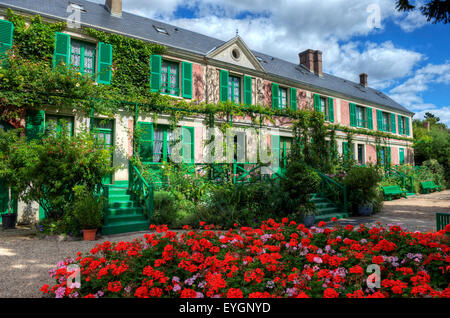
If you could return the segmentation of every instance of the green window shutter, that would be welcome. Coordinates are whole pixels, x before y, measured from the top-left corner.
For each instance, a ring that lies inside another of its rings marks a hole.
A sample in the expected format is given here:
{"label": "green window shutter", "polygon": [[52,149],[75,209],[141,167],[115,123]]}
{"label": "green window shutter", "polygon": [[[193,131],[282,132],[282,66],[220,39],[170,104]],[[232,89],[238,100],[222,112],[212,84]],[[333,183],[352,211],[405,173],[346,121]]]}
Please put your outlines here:
{"label": "green window shutter", "polygon": [[138,126],[141,131],[141,133],[139,143],[138,153],[140,158],[142,162],[152,162],[153,160],[153,123],[144,122],[140,122],[139,121]]}
{"label": "green window shutter", "polygon": [[151,75],[150,80],[151,92],[157,92],[160,90],[161,86],[161,56],[159,55],[152,55],[150,59]]}
{"label": "green window shutter", "polygon": [[350,126],[355,127],[357,126],[356,111],[356,104],[352,103],[349,103],[350,122]]}
{"label": "green window shutter", "polygon": [[373,113],[372,108],[368,107],[366,109],[367,126],[367,128],[373,130]]}
{"label": "green window shutter", "polygon": [[220,101],[224,102],[228,100],[228,95],[229,77],[229,72],[225,70],[220,70]]}
{"label": "green window shutter", "polygon": [[405,117],[405,123],[406,135],[409,136],[410,136],[410,129],[409,118],[407,117]]}
{"label": "green window shutter", "polygon": [[112,64],[112,45],[107,43],[99,42],[98,66],[97,70],[98,74],[97,78],[97,82],[101,84],[110,84],[111,82],[112,72],[111,68]]}
{"label": "green window shutter", "polygon": [[273,158],[275,162],[272,162],[272,166],[274,170],[274,172],[280,172],[280,136],[275,135],[271,135],[271,150],[272,158]]}
{"label": "green window shutter", "polygon": [[348,152],[348,142],[343,142],[342,145],[342,152],[345,157],[347,156]]}
{"label": "green window shutter", "polygon": [[45,112],[42,110],[28,110],[26,116],[26,136],[29,140],[34,139],[39,139],[44,132],[45,127],[44,124]]}
{"label": "green window shutter", "polygon": [[278,109],[279,107],[279,85],[275,83],[272,83],[272,108],[274,109]]}
{"label": "green window shutter", "polygon": [[396,125],[395,114],[393,113],[391,113],[391,120],[390,118],[391,126],[391,132],[395,134],[396,132]]}
{"label": "green window shutter", "polygon": [[290,88],[290,105],[292,110],[297,110],[297,89],[295,88]]}
{"label": "green window shutter", "polygon": [[192,68],[192,63],[186,62],[182,62],[182,97],[190,99],[192,99],[193,93],[193,82],[192,77],[193,79]]}
{"label": "green window shutter", "polygon": [[381,110],[377,110],[377,130],[380,131],[384,131],[382,115],[382,111]]}
{"label": "green window shutter", "polygon": [[404,148],[399,148],[399,162],[400,164],[404,164],[405,160],[404,153]]}
{"label": "green window shutter", "polygon": [[332,97],[329,97],[328,100],[328,118],[329,116],[328,120],[332,123],[334,122],[334,101]]}
{"label": "green window shutter", "polygon": [[252,103],[252,78],[248,76],[244,76],[244,104],[247,105],[251,105]]}
{"label": "green window shutter", "polygon": [[55,32],[55,44],[53,60],[53,66],[54,68],[61,63],[68,65],[70,61],[70,36],[67,34],[59,32]]}
{"label": "green window shutter", "polygon": [[6,57],[6,52],[12,48],[13,40],[13,36],[14,26],[12,22],[5,20],[0,20],[0,58],[2,59]]}
{"label": "green window shutter", "polygon": [[193,163],[195,162],[194,133],[194,127],[189,127],[183,126],[182,129],[181,141],[182,145],[182,154],[181,152],[183,163],[189,163],[187,164]]}
{"label": "green window shutter", "polygon": [[316,111],[320,112],[321,108],[320,100],[320,96],[318,94],[314,94],[314,107],[315,111]]}

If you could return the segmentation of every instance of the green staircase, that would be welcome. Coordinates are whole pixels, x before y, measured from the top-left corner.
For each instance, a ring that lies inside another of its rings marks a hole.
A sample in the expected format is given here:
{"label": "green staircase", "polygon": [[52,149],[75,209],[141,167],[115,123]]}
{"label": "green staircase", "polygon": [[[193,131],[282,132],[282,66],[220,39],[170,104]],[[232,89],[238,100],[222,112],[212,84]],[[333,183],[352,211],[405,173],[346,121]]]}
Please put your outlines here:
{"label": "green staircase", "polygon": [[145,215],[144,210],[132,197],[129,193],[128,188],[128,181],[117,181],[113,184],[109,185],[104,185],[107,187],[108,199],[108,205],[105,211],[105,221],[102,230],[103,235],[117,234],[131,232],[144,231],[149,229],[149,221]]}
{"label": "green staircase", "polygon": [[310,200],[314,203],[318,210],[318,212],[315,216],[316,223],[322,221],[331,221],[332,218],[335,217],[339,219],[348,217],[349,216],[347,212],[341,212],[339,208],[330,200],[326,198],[319,193],[313,193]]}

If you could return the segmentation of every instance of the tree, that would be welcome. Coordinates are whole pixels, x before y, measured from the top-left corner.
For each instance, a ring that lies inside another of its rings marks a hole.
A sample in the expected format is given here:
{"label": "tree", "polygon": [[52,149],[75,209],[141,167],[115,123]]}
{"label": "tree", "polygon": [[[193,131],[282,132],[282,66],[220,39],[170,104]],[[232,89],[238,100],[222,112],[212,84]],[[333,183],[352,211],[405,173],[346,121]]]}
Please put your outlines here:
{"label": "tree", "polygon": [[111,167],[111,150],[107,149],[87,132],[80,132],[73,136],[69,136],[68,132],[65,130],[60,133],[46,136],[40,140],[24,141],[24,137],[20,137],[20,143],[13,147],[10,153],[10,169],[14,177],[14,187],[20,190],[20,198],[25,202],[39,202],[40,206],[44,209],[46,218],[54,220],[60,220],[66,211],[72,206],[75,199],[74,188],[78,185],[84,185],[89,192],[94,193],[102,182],[102,178],[112,173],[115,169]]}
{"label": "tree", "polygon": [[[450,134],[447,127],[444,123],[438,123],[439,119],[432,114],[425,114],[425,120],[413,120],[414,138],[414,151],[415,161],[417,165],[421,165],[425,161],[432,159],[436,159],[443,167],[446,174],[446,180],[450,182]],[[424,122],[429,122],[429,130],[424,127]]]}
{"label": "tree", "polygon": [[[22,146],[24,142],[24,138],[21,138],[19,135],[20,130],[16,129],[10,130],[6,132],[2,129],[0,129],[0,179],[4,185],[8,188],[8,213],[11,214],[12,193],[13,186],[15,197],[23,190],[16,187],[17,183],[17,179],[16,168],[20,168],[23,164],[17,164],[15,157],[11,154]],[[23,155],[27,155],[25,152]]]}
{"label": "tree", "polygon": [[[445,24],[450,23],[450,0],[429,0],[418,8],[422,13],[424,15],[427,17],[427,21],[433,20],[432,24],[433,23],[437,23],[441,22]],[[412,0],[396,0],[396,9],[403,12],[415,10],[418,6],[414,4],[411,4]]]}

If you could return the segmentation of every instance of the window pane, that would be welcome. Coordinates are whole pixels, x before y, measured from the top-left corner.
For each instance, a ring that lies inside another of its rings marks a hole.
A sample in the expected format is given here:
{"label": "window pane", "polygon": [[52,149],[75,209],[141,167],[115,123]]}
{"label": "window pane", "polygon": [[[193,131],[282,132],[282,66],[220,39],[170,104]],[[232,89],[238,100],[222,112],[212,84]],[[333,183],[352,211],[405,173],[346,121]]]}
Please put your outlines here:
{"label": "window pane", "polygon": [[72,48],[71,49],[71,64],[76,67],[80,67],[81,59],[81,43],[76,41],[72,41],[71,44]]}
{"label": "window pane", "polygon": [[86,73],[90,73],[90,74],[94,73],[94,63],[95,49],[92,45],[86,44],[84,46],[84,72]]}
{"label": "window pane", "polygon": [[279,89],[280,101],[280,107],[281,109],[285,109],[287,106],[287,90],[288,89],[282,88]]}

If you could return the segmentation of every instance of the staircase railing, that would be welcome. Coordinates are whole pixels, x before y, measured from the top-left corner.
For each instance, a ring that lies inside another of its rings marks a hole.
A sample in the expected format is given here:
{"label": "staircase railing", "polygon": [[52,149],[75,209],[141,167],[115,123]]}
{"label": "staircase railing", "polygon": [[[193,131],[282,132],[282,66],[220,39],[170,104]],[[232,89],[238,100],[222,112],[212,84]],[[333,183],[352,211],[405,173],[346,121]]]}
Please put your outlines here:
{"label": "staircase railing", "polygon": [[[233,184],[240,183],[244,183],[248,181],[248,179],[254,177],[258,178],[262,182],[265,176],[270,176],[271,179],[277,179],[283,177],[283,173],[273,170],[271,166],[259,163],[233,163]],[[263,174],[261,169],[266,169],[270,173]],[[252,167],[246,169],[244,165],[252,165]]]}
{"label": "staircase railing", "polygon": [[[394,175],[398,176],[401,180],[402,184],[402,188],[407,188],[407,185],[408,187],[408,191],[411,193],[414,193],[414,180],[413,176],[409,176],[399,171],[392,167],[385,167],[385,171],[387,174],[388,175]],[[407,180],[409,181],[409,185],[408,185],[407,184]]]}
{"label": "staircase railing", "polygon": [[321,179],[321,187],[320,194],[335,203],[341,208],[342,212],[347,213],[348,211],[348,196],[347,189],[346,185],[341,184],[335,180],[319,171],[316,170]]}
{"label": "staircase railing", "polygon": [[129,161],[129,191],[145,210],[147,214],[148,219],[150,219],[154,211],[154,188],[152,183],[149,184],[143,177],[138,168],[133,164]]}

